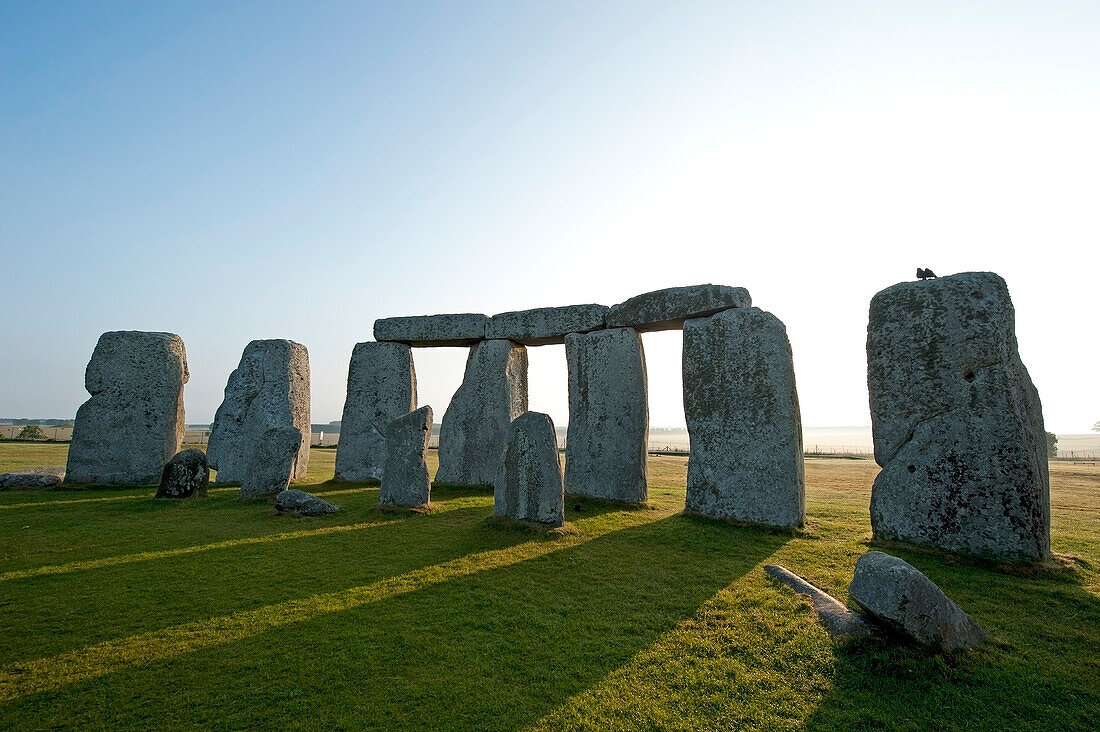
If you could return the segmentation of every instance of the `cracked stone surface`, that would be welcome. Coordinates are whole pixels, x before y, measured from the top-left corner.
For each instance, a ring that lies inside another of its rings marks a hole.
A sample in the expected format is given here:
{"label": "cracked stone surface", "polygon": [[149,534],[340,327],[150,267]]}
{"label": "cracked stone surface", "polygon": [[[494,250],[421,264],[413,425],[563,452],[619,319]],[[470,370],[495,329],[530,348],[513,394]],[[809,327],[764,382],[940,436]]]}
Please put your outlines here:
{"label": "cracked stone surface", "polygon": [[566,355],[568,370],[569,415],[565,483],[566,493],[634,503],[644,502],[648,499],[647,466],[648,415],[646,367],[641,339],[635,330],[627,327],[582,334],[571,334],[566,337]]}
{"label": "cracked stone surface", "polygon": [[893,286],[875,295],[871,303],[867,339],[868,383],[876,460],[882,468],[873,485],[870,516],[875,538],[931,546],[953,552],[1014,561],[1036,561],[1050,555],[1049,483],[1045,435],[1040,398],[1019,356],[1014,328],[1014,310],[1005,281],[992,272],[972,272]]}
{"label": "cracked stone surface", "polygon": [[805,516],[805,487],[800,413],[790,346],[783,323],[771,313],[750,307],[727,310],[707,318],[688,320],[684,326],[683,355],[683,387],[686,422],[690,438],[686,511],[712,517],[779,527],[801,527]]}
{"label": "cracked stone surface", "polygon": [[223,401],[216,413],[207,448],[207,457],[211,468],[217,470],[215,481],[219,483],[241,482],[248,473],[257,446],[269,429],[286,426],[296,428],[300,436],[291,478],[303,478],[308,468],[310,425],[310,377],[308,353],[303,345],[288,339],[253,340],[245,347],[239,366],[229,376]]}
{"label": "cracked stone surface", "polygon": [[510,424],[506,446],[494,484],[494,514],[522,522],[549,527],[561,527],[564,522],[564,499],[563,480],[554,425],[549,415],[536,412],[526,412]]}
{"label": "cracked stone surface", "polygon": [[482,341],[470,349],[462,383],[454,395],[444,415],[440,430],[438,457],[439,465],[435,480],[442,483],[491,486],[495,480],[505,446],[511,421],[526,411],[528,403],[528,360],[525,347],[508,340]]}
{"label": "cracked stone surface", "polygon": [[184,343],[177,334],[156,332],[115,331],[103,333],[99,339],[86,370],[85,385],[91,396],[78,410],[67,458],[66,478],[69,483],[138,484],[158,484],[164,466],[179,449],[184,432],[183,386],[189,379]]}
{"label": "cracked stone surface", "polygon": [[430,406],[425,406],[390,421],[386,428],[386,449],[384,470],[379,491],[378,505],[410,507],[427,506],[430,502],[430,481],[426,459],[433,421],[433,412]]}
{"label": "cracked stone surface", "polygon": [[405,344],[384,342],[363,342],[354,347],[349,366],[346,399],[343,411],[335,464],[335,480],[357,482],[382,479],[386,460],[386,427],[391,421],[416,409],[416,380],[411,347]]}

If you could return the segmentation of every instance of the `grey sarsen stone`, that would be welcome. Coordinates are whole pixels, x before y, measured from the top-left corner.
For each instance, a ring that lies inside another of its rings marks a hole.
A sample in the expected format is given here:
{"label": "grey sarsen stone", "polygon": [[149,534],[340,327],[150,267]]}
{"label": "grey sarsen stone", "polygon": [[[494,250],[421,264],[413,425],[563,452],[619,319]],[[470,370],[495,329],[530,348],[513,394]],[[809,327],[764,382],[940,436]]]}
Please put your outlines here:
{"label": "grey sarsen stone", "polygon": [[483,314],[462,313],[421,316],[392,317],[376,320],[374,326],[374,336],[377,341],[395,341],[418,347],[469,346],[485,339],[488,317]]}
{"label": "grey sarsen stone", "polygon": [[363,342],[354,347],[349,366],[346,399],[341,422],[335,465],[335,480],[358,482],[382,478],[386,457],[385,431],[388,422],[416,409],[416,380],[411,350],[408,345],[396,343]]}
{"label": "grey sarsen stone", "polygon": [[686,321],[683,346],[683,379],[685,414],[690,440],[686,510],[711,517],[781,527],[802,526],[805,513],[805,490],[800,417],[791,350],[783,324],[773,315],[753,307],[727,310],[707,318]]}
{"label": "grey sarsen stone", "polygon": [[569,414],[565,487],[566,493],[634,503],[645,502],[648,496],[646,460],[647,456],[648,418],[646,368],[641,339],[636,331],[627,327],[582,334],[571,334],[565,338],[568,371]]}
{"label": "grey sarsen stone", "polygon": [[164,465],[178,451],[184,431],[183,386],[189,379],[184,343],[178,335],[158,332],[116,331],[101,334],[86,370],[85,385],[91,396],[78,410],[67,458],[66,477],[69,483],[154,484],[158,482]]}
{"label": "grey sarsen stone", "polygon": [[607,328],[630,327],[642,332],[681,328],[687,319],[705,317],[727,309],[751,307],[751,298],[746,288],[707,284],[691,286],[669,288],[638,295],[610,308],[605,319]]}
{"label": "grey sarsen stone", "polygon": [[252,465],[253,454],[264,435],[272,428],[287,426],[298,430],[300,443],[293,464],[292,478],[304,477],[308,466],[310,433],[310,377],[308,353],[304,345],[288,340],[253,340],[245,347],[239,366],[229,376],[223,401],[216,413],[207,448],[207,455],[210,466],[217,471],[216,482],[241,482]]}
{"label": "grey sarsen stone", "polygon": [[486,339],[509,339],[528,346],[563,344],[567,335],[573,333],[583,333],[604,328],[604,319],[609,307],[595,304],[584,304],[559,307],[550,307],[501,313],[493,316],[489,319],[486,331]]}
{"label": "grey sarsen stone", "polygon": [[561,527],[564,522],[564,488],[554,425],[549,415],[535,412],[527,412],[511,422],[506,446],[494,485],[494,510],[496,515],[522,522],[547,527]]}
{"label": "grey sarsen stone", "polygon": [[425,406],[388,422],[386,429],[386,444],[385,467],[379,492],[379,505],[410,507],[427,506],[430,502],[430,483],[426,458],[432,428],[433,414],[430,406]]}

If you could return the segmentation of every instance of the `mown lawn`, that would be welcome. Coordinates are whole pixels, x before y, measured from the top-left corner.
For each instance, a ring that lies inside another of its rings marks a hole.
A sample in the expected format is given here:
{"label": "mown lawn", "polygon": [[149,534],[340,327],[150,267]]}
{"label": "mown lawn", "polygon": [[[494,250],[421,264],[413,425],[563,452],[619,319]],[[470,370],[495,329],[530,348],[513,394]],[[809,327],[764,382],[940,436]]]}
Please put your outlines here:
{"label": "mown lawn", "polygon": [[[869,486],[877,469],[871,460],[808,460],[808,526],[796,534],[736,527],[683,516],[685,459],[651,458],[651,508],[628,510],[570,501],[566,515],[573,532],[540,536],[488,523],[493,499],[486,491],[434,490],[432,514],[401,516],[373,512],[377,487],[327,483],[335,452],[316,449],[303,488],[343,506],[341,514],[319,520],[271,516],[266,505],[237,503],[235,488],[214,488],[205,501],[156,501],[150,488],[73,491],[7,490],[0,498],[0,728],[732,729],[1095,729],[1100,707],[1100,467],[1052,464],[1054,563],[1028,572],[926,552],[891,550],[924,571],[992,634],[995,641],[974,652],[940,657],[875,639],[833,647],[803,600],[766,578],[763,563],[781,563],[843,599],[856,558],[867,550]],[[65,446],[0,443],[0,470],[64,462]]]}

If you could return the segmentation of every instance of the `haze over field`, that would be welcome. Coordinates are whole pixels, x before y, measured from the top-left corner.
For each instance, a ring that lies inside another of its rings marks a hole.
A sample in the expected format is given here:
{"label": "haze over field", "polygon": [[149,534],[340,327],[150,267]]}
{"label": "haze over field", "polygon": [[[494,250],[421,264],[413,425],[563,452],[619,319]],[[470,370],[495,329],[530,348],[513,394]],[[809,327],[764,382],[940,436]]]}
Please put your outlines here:
{"label": "haze over field", "polygon": [[[485,312],[593,302],[610,305],[651,289],[705,282],[742,286],[786,323],[792,346],[805,425],[869,424],[864,346],[868,304],[874,293],[928,266],[940,274],[991,269],[1006,278],[1015,304],[1020,351],[1043,400],[1048,430],[1083,434],[1100,416],[1095,374],[1100,348],[1090,332],[1100,260],[1100,136],[1100,3],[1082,2],[577,3],[187,3],[3,4],[0,14],[0,238],[5,274],[5,317],[0,320],[0,414],[71,416],[86,398],[82,375],[100,332],[121,329],[175,331],[187,344],[192,379],[185,390],[188,423],[212,420],[228,376],[251,338],[292,338],[310,348],[314,423],[340,419],[350,353],[379,317],[447,312]],[[646,334],[651,425],[683,426],[679,332]],[[530,408],[567,420],[564,348],[530,348]],[[416,351],[421,403],[442,414],[462,376],[465,348]]]}

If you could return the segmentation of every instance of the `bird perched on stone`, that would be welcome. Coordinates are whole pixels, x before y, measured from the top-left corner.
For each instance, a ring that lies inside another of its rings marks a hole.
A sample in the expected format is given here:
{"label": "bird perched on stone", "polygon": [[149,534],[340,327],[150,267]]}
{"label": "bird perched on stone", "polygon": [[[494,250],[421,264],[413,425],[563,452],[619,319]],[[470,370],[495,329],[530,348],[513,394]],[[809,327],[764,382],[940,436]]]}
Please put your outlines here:
{"label": "bird perched on stone", "polygon": [[921,280],[932,278],[938,278],[932,270],[923,268],[918,268],[916,274],[917,278]]}

